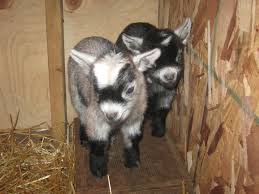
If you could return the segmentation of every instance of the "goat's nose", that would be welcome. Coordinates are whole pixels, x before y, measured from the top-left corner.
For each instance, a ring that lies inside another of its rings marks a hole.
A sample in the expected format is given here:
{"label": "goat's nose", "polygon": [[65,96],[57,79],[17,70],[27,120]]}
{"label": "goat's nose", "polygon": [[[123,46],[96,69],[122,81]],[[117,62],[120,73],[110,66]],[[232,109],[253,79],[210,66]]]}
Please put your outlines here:
{"label": "goat's nose", "polygon": [[111,112],[113,113],[106,113],[106,118],[110,121],[112,121],[116,119],[117,115],[117,113],[115,112]]}
{"label": "goat's nose", "polygon": [[164,75],[164,78],[168,81],[173,81],[174,79],[174,75],[172,74],[168,74]]}

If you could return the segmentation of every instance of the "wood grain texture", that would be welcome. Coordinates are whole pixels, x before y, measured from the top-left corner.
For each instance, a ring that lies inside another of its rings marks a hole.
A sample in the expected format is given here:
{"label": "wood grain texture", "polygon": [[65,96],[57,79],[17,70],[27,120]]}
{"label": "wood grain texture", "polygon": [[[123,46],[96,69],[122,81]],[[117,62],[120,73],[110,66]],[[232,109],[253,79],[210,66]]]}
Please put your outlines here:
{"label": "wood grain texture", "polygon": [[[257,155],[258,145],[255,140],[258,136],[257,131],[259,123],[258,114],[259,80],[258,63],[259,35],[258,30],[259,0],[232,0],[226,1],[210,0],[199,0],[193,1],[196,5],[191,5],[188,0],[172,1],[171,7],[176,11],[170,13],[171,20],[168,27],[173,27],[175,23],[188,15],[192,17],[193,24],[192,33],[192,37],[187,54],[191,56],[189,80],[189,91],[191,98],[189,101],[183,101],[186,93],[182,84],[179,89],[179,93],[173,106],[173,110],[171,114],[171,134],[178,144],[184,154],[184,143],[188,145],[188,151],[191,163],[191,174],[194,175],[194,180],[197,190],[202,194],[220,192],[219,189],[223,189],[224,193],[238,193],[255,194],[259,193],[257,177],[259,177],[257,168],[259,163]],[[211,48],[213,73],[212,78],[213,83],[211,87],[212,102],[209,107],[208,92],[206,90],[208,82],[207,70],[208,48],[208,42],[204,36],[208,30],[206,25],[209,19],[211,22],[211,26],[212,49]],[[180,130],[191,136],[184,142],[181,138]],[[183,124],[192,119],[190,126],[186,128]],[[191,113],[193,109],[194,113],[193,118]],[[196,9],[189,9],[194,6]]]}
{"label": "wood grain texture", "polygon": [[170,0],[159,0],[159,4],[158,7],[159,5],[158,16],[158,24],[159,28],[164,28],[168,27],[169,18],[170,4]]}
{"label": "wood grain texture", "polygon": [[53,134],[56,138],[64,138],[65,130],[66,117],[65,94],[66,90],[65,89],[65,75],[64,52],[63,27],[63,15],[62,0],[46,0],[46,11],[47,39],[48,57],[49,75],[50,93],[51,115],[51,122],[52,126],[56,126],[56,125],[60,126],[64,133],[62,134],[57,134],[54,131]]}
{"label": "wood grain texture", "polygon": [[10,8],[4,10],[0,10],[0,24],[1,28],[0,33],[0,113],[0,128],[10,128],[9,114],[16,115],[19,109],[21,111],[17,128],[28,127],[44,121],[50,122],[50,116],[49,91],[49,85],[47,53],[46,33],[45,14],[45,5],[43,0],[39,1],[32,0],[20,1],[15,0]]}
{"label": "wood grain texture", "polygon": [[[125,26],[132,22],[148,22],[157,25],[158,23],[158,0],[133,0],[129,1],[119,0],[83,0],[82,4],[79,8],[72,12],[64,7],[64,28],[65,50],[65,58],[67,63],[68,56],[70,49],[74,47],[80,40],[86,37],[93,36],[102,36],[111,40],[111,41],[115,41],[120,32],[122,31]],[[68,95],[68,115],[69,121],[72,121],[75,116],[73,109],[71,105],[70,100],[69,94],[67,91]]]}
{"label": "wood grain texture", "polygon": [[0,3],[0,9],[6,9],[10,7],[13,1],[14,0],[1,0]]}

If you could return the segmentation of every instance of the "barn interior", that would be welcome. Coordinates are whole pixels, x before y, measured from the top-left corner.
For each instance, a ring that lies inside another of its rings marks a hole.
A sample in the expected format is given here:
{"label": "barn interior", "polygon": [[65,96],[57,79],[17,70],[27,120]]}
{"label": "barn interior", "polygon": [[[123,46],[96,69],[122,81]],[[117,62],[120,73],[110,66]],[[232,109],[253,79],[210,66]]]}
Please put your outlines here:
{"label": "barn interior", "polygon": [[[185,193],[210,194],[255,194],[259,193],[259,136],[259,44],[259,0],[133,0],[129,1],[117,0],[96,1],[92,0],[28,0],[24,1],[12,0],[1,0],[0,5],[0,82],[0,143],[3,148],[5,141],[4,137],[26,131],[39,124],[45,121],[52,130],[47,131],[52,138],[72,144],[74,153],[73,178],[67,185],[67,193],[128,193],[181,194]],[[144,137],[140,145],[141,153],[141,168],[131,170],[124,168],[121,155],[121,140],[119,136],[111,147],[109,162],[109,177],[98,179],[92,176],[88,169],[88,153],[79,143],[78,121],[70,101],[66,73],[67,61],[71,48],[83,38],[91,36],[102,36],[114,42],[125,26],[133,22],[147,22],[162,28],[174,29],[188,17],[192,19],[191,35],[185,49],[184,58],[185,63],[184,74],[177,91],[177,95],[166,121],[167,132],[164,138],[152,138],[149,123],[144,126]],[[17,193],[9,189],[14,185],[8,183],[4,171],[6,163],[0,162],[0,193]],[[18,193],[35,193],[20,185]],[[44,179],[37,181],[38,186],[51,179],[45,175]],[[59,187],[50,188],[49,193],[60,193]],[[19,117],[14,126],[12,117],[18,113]],[[4,153],[0,148],[1,158],[5,161]],[[60,129],[55,131],[56,125]],[[26,185],[36,183],[32,181]]]}

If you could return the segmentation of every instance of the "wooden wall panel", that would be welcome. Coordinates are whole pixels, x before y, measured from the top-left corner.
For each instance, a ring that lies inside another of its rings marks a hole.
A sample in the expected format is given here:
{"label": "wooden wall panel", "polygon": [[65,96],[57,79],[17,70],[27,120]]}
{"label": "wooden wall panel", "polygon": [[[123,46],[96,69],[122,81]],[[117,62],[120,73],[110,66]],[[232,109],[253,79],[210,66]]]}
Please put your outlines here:
{"label": "wooden wall panel", "polygon": [[[184,74],[189,79],[185,77],[178,91],[178,96],[173,105],[173,109],[168,119],[169,134],[177,143],[186,161],[190,173],[194,180],[197,193],[204,194],[212,193],[255,194],[259,193],[258,153],[259,145],[257,138],[259,122],[258,100],[259,94],[259,70],[258,65],[259,33],[258,28],[259,0],[231,0],[227,1],[217,0],[195,0],[192,5],[188,0],[179,0],[173,1],[167,0],[170,2],[169,27],[173,28],[188,15],[193,20],[192,34],[185,57],[188,63],[186,67],[189,72]],[[208,20],[210,20],[210,37],[211,41],[208,45]],[[207,71],[210,61],[212,72]]]}
{"label": "wooden wall panel", "polygon": [[[64,3],[64,28],[65,50],[65,57],[67,62],[68,55],[71,48],[78,42],[83,38],[91,36],[102,36],[111,40],[111,41],[115,41],[118,35],[127,24],[138,21],[147,22],[157,25],[158,23],[158,0],[133,0],[129,1],[119,0],[83,0],[81,4],[76,10],[69,8],[68,4],[69,0],[65,0]],[[69,121],[72,121],[75,115],[73,109],[70,104],[70,98],[68,92],[68,115]],[[79,2],[74,4],[80,4]]]}
{"label": "wooden wall panel", "polygon": [[14,0],[10,7],[0,10],[0,78],[0,128],[10,128],[9,114],[15,116],[19,109],[20,111],[20,116],[17,128],[26,127],[34,125],[44,121],[50,122],[49,86],[46,33],[45,12],[45,0],[23,0],[25,1]]}

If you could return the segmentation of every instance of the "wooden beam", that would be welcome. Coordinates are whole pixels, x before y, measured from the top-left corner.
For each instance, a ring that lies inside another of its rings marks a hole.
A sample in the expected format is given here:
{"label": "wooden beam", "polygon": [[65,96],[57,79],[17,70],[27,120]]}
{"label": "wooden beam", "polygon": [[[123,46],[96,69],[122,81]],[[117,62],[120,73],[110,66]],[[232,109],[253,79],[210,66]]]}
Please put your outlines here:
{"label": "wooden beam", "polygon": [[62,0],[45,0],[46,12],[46,20],[47,42],[48,56],[49,78],[50,95],[51,115],[51,123],[53,127],[55,127],[52,134],[55,138],[60,139],[64,139],[65,135],[66,117],[66,104],[65,75],[64,52],[63,24],[63,7]]}

